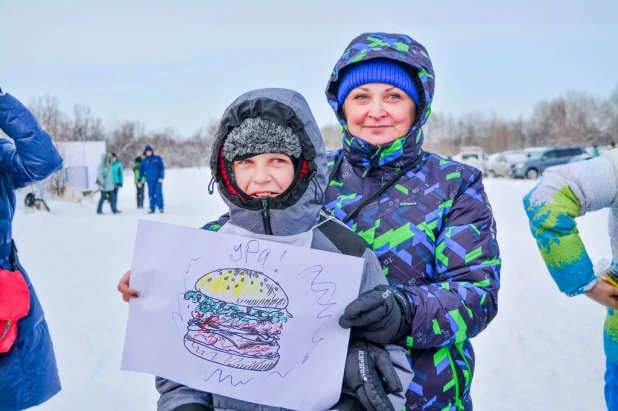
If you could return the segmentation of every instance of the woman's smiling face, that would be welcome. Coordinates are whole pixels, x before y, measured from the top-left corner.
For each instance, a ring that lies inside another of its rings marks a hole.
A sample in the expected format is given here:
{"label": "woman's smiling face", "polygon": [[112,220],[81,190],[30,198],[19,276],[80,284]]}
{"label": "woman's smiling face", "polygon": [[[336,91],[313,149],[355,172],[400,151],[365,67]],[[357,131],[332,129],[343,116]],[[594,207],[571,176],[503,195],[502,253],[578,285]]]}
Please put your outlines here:
{"label": "woman's smiling face", "polygon": [[390,84],[378,83],[368,83],[355,88],[349,93],[344,102],[343,110],[349,131],[353,135],[373,145],[384,145],[406,135],[410,130],[415,119],[416,105],[410,96],[402,90]]}

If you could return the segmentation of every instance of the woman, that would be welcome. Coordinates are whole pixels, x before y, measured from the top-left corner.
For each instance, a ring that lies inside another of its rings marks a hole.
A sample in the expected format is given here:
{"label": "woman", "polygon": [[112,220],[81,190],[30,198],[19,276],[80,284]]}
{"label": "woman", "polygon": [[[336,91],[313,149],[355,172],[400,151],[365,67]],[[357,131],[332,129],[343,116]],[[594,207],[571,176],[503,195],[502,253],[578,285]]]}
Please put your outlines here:
{"label": "woman", "polygon": [[364,239],[377,254],[390,285],[387,291],[381,288],[367,292],[349,305],[340,320],[342,326],[353,329],[355,335],[375,344],[398,343],[407,347],[415,376],[406,393],[408,409],[439,410],[472,410],[470,391],[474,366],[474,354],[469,339],[482,332],[497,313],[500,261],[494,220],[481,180],[481,171],[422,151],[423,135],[421,128],[429,116],[434,89],[434,72],[427,52],[421,44],[402,34],[366,33],[353,40],[335,66],[326,89],[326,96],[343,128],[343,148],[329,155],[331,181],[327,190],[325,207]]}
{"label": "woman", "polygon": [[[0,288],[0,410],[5,411],[21,410],[41,404],[56,394],[61,389],[52,342],[41,305],[28,276],[21,265],[12,238],[12,223],[16,202],[15,190],[42,180],[62,168],[62,161],[48,133],[43,130],[30,112],[16,98],[0,91],[0,129],[14,140],[0,139]],[[22,308],[22,316],[14,323],[11,315]]]}
{"label": "woman", "polygon": [[109,201],[113,214],[120,212],[116,209],[115,192],[115,186],[112,165],[112,155],[109,153],[103,153],[101,156],[101,161],[98,167],[98,174],[97,183],[99,186],[101,196],[97,208],[97,214],[104,214],[102,210],[103,205],[106,200]]}

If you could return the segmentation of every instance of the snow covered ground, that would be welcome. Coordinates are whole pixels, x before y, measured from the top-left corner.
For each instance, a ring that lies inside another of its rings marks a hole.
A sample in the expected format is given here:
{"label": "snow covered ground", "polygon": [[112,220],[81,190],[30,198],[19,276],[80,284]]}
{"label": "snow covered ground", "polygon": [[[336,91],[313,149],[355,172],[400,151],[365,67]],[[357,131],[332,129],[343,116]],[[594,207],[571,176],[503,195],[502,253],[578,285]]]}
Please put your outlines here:
{"label": "snow covered ground", "polygon": [[[217,217],[226,209],[218,195],[208,196],[207,189],[210,176],[208,169],[169,170],[164,187],[166,214],[147,215],[145,210],[135,210],[135,189],[130,182],[120,192],[119,204],[122,214],[112,215],[107,204],[103,216],[95,214],[96,201],[85,201],[83,205],[50,201],[51,213],[26,213],[18,209],[14,223],[14,234],[23,264],[30,275],[42,302],[54,341],[63,389],[39,410],[154,410],[157,398],[152,376],[119,371],[128,308],[116,290],[118,279],[130,265],[138,218],[149,218],[164,222],[197,227]],[[603,308],[584,297],[568,298],[559,293],[545,268],[530,234],[520,199],[535,183],[489,178],[485,183],[495,214],[503,262],[499,315],[485,332],[474,340],[477,362],[472,393],[476,410],[604,410],[603,387],[604,359],[602,348]],[[611,255],[606,228],[607,211],[601,211],[581,218],[579,228],[594,261]]]}

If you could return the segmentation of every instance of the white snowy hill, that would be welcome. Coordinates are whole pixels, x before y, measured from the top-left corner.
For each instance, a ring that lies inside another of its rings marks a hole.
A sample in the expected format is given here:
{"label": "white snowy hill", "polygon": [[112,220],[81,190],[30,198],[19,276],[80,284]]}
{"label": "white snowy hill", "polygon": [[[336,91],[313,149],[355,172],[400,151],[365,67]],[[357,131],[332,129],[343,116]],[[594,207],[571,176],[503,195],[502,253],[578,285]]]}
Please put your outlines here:
{"label": "white snowy hill", "polygon": [[[47,411],[83,410],[155,410],[157,397],[153,376],[119,371],[128,307],[116,290],[118,280],[130,264],[138,218],[147,218],[187,226],[199,227],[226,211],[218,195],[209,196],[206,189],[211,176],[208,169],[168,170],[164,184],[165,214],[148,215],[135,207],[135,189],[129,179],[120,193],[119,203],[120,215],[112,215],[107,204],[104,209],[105,215],[95,215],[96,199],[79,204],[50,201],[51,213],[25,213],[22,205],[18,209],[14,223],[14,234],[22,262],[32,279],[43,305],[54,342],[63,389],[60,393],[38,409]],[[500,179],[487,179],[485,184],[495,214],[503,263],[499,314],[486,331],[473,341],[477,359],[472,393],[476,411],[566,410],[604,410],[603,377],[605,365],[602,347],[602,327],[605,310],[585,297],[569,298],[560,293],[547,272],[529,230],[521,199],[535,183]],[[611,256],[606,225],[607,211],[602,211],[580,218],[579,227],[593,260]]]}

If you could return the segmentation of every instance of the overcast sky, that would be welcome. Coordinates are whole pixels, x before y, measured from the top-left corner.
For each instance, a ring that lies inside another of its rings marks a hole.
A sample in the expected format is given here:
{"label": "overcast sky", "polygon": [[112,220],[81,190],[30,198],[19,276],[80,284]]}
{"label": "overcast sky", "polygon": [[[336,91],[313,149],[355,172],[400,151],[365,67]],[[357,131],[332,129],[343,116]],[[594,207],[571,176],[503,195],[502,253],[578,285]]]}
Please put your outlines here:
{"label": "overcast sky", "polygon": [[283,87],[297,90],[306,97],[320,126],[337,122],[323,95],[326,82],[334,64],[352,38],[365,31],[405,32],[427,47],[436,72],[435,112],[449,112],[457,116],[470,112],[494,113],[507,118],[530,115],[535,104],[571,90],[585,91],[606,98],[618,85],[618,1],[522,0],[515,2],[446,0],[442,1],[333,1],[320,0],[304,1],[128,1],[102,0],[56,1],[0,0],[0,87],[25,102],[46,94],[59,98],[63,111],[70,112],[74,104],[88,105],[109,130],[123,120],[139,120],[151,131],[171,127],[185,137],[221,115],[226,106],[243,92],[260,87]]}

